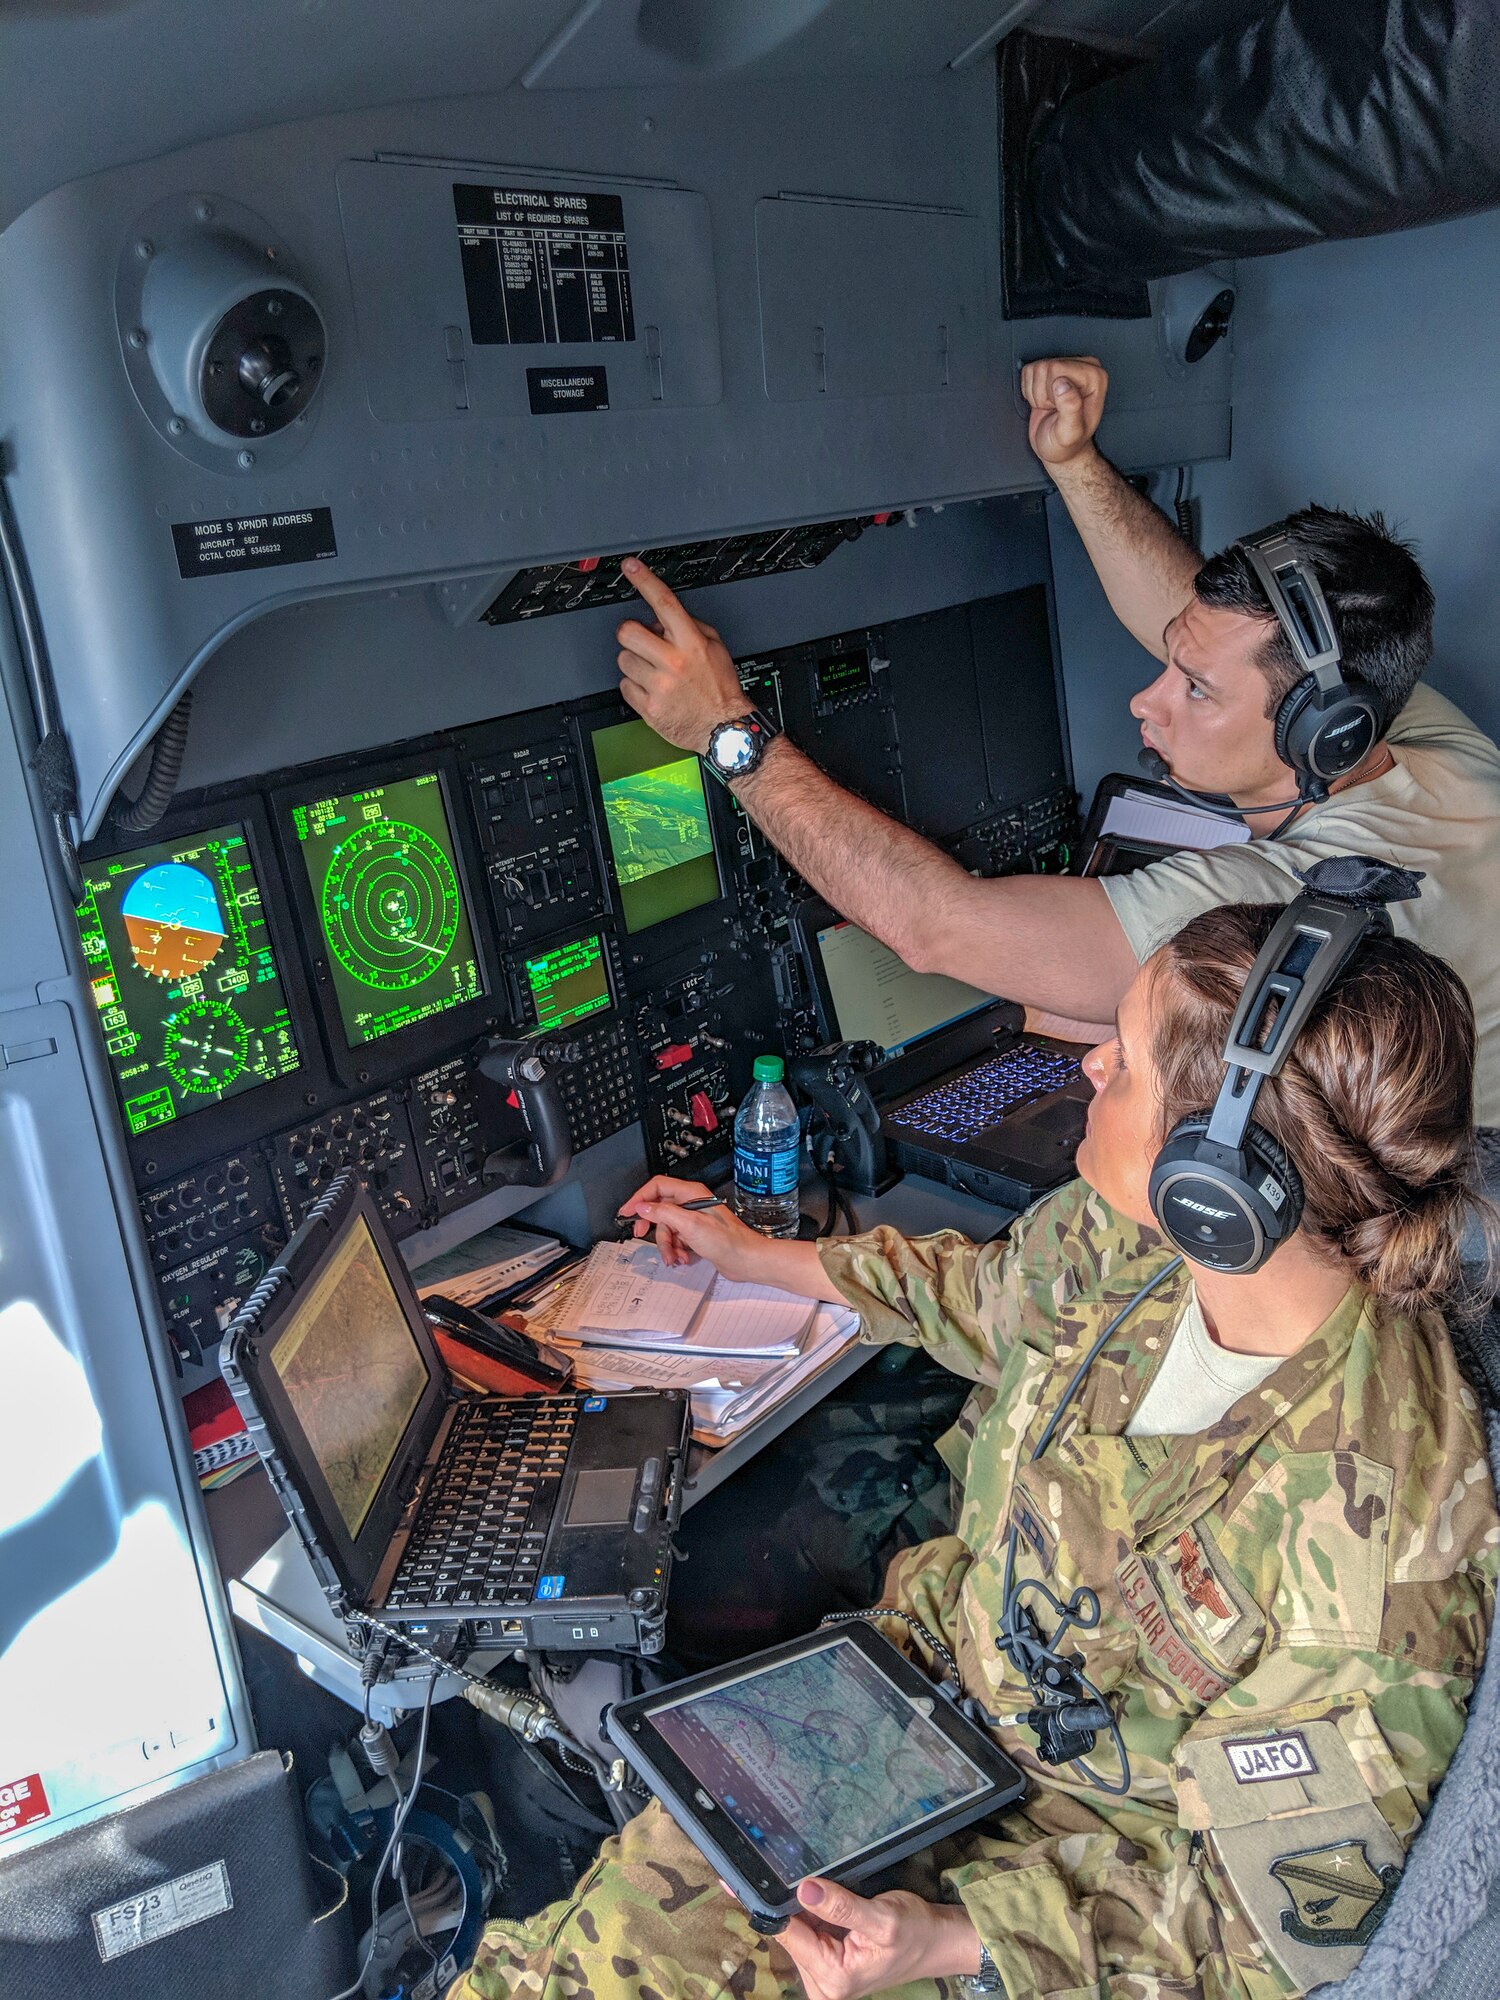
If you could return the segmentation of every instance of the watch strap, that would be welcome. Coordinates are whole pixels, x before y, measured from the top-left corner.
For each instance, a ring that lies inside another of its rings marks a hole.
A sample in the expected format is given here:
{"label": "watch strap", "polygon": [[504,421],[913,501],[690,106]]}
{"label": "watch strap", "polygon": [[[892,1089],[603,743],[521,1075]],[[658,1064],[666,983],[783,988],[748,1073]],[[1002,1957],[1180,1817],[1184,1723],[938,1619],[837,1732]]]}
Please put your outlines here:
{"label": "watch strap", "polygon": [[987,1946],[981,1941],[981,1959],[978,1972],[960,1977],[959,1983],[966,1994],[973,1996],[1000,1996],[1000,2000],[1004,2000],[1005,1990],[998,1968]]}

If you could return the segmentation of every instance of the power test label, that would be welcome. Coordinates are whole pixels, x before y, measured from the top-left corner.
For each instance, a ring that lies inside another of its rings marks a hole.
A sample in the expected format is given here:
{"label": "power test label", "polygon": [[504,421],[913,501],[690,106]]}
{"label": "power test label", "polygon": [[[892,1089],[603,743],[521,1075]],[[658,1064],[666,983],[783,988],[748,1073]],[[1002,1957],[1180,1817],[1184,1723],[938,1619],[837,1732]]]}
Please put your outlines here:
{"label": "power test label", "polygon": [[51,1808],[47,1799],[40,1774],[32,1775],[0,1785],[0,1839],[50,1816]]}
{"label": "power test label", "polygon": [[101,1960],[108,1962],[232,1908],[233,1902],[226,1865],[221,1860],[94,1913],[92,1921]]}

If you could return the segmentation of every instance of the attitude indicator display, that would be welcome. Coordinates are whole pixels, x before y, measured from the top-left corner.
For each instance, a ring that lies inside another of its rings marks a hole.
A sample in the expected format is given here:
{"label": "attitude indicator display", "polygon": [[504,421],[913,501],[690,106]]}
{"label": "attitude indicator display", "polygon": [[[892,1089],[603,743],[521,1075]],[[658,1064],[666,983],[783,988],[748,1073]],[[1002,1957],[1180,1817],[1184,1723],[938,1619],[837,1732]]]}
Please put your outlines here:
{"label": "attitude indicator display", "polygon": [[293,1073],[301,1063],[286,996],[264,914],[261,889],[243,824],[232,823],[173,842],[158,843],[84,865],[84,895],[76,917],[108,1054],[129,1131],[136,1135]]}
{"label": "attitude indicator display", "polygon": [[472,929],[461,885],[454,838],[440,777],[434,771],[361,791],[294,806],[292,824],[317,910],[342,1027],[352,1049],[479,998],[483,986]]}

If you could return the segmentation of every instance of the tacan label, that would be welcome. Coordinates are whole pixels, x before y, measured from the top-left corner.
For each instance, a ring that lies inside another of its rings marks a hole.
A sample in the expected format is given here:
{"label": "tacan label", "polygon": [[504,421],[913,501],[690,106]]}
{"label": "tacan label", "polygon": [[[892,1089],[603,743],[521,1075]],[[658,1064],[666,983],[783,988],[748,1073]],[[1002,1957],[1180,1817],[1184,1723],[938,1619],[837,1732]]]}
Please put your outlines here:
{"label": "tacan label", "polygon": [[101,1960],[108,1962],[234,1907],[226,1865],[222,1860],[96,1912],[92,1921]]}

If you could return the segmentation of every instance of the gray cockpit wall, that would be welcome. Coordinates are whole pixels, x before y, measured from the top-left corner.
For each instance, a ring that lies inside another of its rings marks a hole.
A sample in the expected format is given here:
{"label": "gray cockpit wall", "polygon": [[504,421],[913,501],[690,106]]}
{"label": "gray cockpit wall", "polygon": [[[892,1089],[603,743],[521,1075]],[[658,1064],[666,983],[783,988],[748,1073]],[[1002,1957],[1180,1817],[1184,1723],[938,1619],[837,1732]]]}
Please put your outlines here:
{"label": "gray cockpit wall", "polygon": [[[78,777],[82,837],[98,831],[116,787],[180,695],[209,662],[183,783],[212,782],[603,687],[612,677],[610,612],[495,631],[471,621],[518,567],[748,530],[1039,490],[1015,383],[1020,360],[1083,345],[1114,374],[1105,441],[1122,464],[1144,466],[1223,454],[1228,445],[1229,344],[1184,376],[1167,372],[1152,320],[1005,323],[1000,306],[994,40],[1027,13],[1099,27],[1087,8],[1034,10],[969,0],[935,10],[863,0],[779,0],[748,9],[707,0],[502,0],[425,10],[352,3],[239,9],[85,6],[6,11],[7,226],[0,238],[0,411],[7,479]],[[466,312],[453,183],[616,196],[625,202],[636,339],[612,345],[475,346]],[[928,609],[1013,576],[1016,510],[1004,506],[832,557],[819,610],[805,576],[744,585],[694,606],[748,647],[790,641],[840,622]],[[223,296],[225,263],[310,300],[327,334],[321,379],[297,421],[266,437],[220,430],[193,400],[193,346]],[[336,556],[184,579],[176,542],[207,524],[324,510]],[[526,374],[539,363],[604,368],[609,409],[532,414]],[[1160,8],[1096,7],[1123,34]]]}

